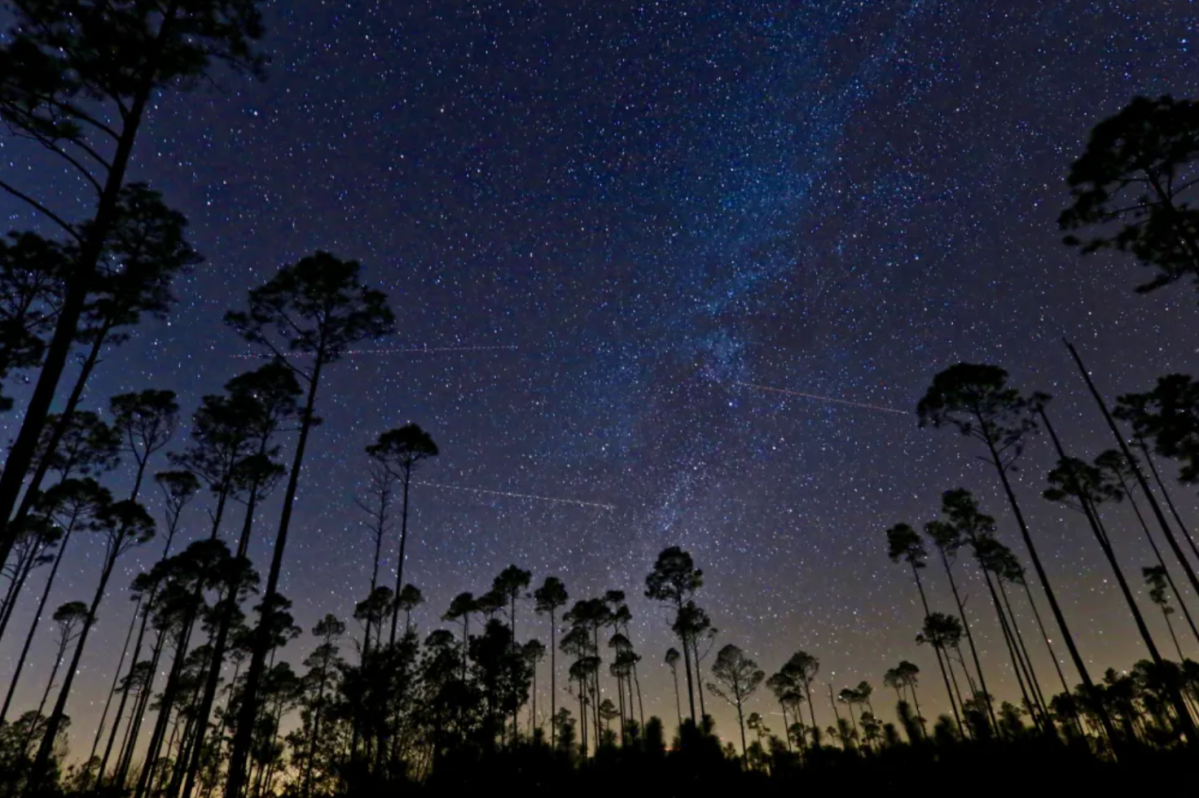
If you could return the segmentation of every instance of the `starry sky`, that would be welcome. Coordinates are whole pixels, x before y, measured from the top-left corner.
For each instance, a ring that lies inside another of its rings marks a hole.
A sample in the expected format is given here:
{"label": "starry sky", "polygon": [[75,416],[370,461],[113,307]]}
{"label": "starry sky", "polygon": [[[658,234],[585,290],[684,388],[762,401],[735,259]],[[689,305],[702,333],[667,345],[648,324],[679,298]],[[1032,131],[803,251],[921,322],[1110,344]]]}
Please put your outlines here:
{"label": "starry sky", "polygon": [[[1073,338],[1108,395],[1147,389],[1158,373],[1195,370],[1196,301],[1188,286],[1135,297],[1142,270],[1120,257],[1079,258],[1061,244],[1054,220],[1066,201],[1064,175],[1092,126],[1138,94],[1194,94],[1199,6],[1184,0],[909,2],[670,0],[415,0],[404,2],[266,2],[271,68],[262,84],[222,75],[212,88],[156,103],[133,167],[191,219],[191,239],[208,261],[178,283],[179,304],[168,323],[149,323],[106,357],[87,394],[92,407],[118,392],[154,387],[176,389],[186,410],[254,362],[220,317],[279,267],[319,248],[362,261],[367,279],[387,291],[399,318],[398,334],[347,357],[329,372],[300,490],[282,586],[305,628],[328,611],[347,619],[369,580],[370,546],[353,498],[366,488],[365,446],[385,429],[414,421],[429,430],[443,451],[418,477],[406,574],[430,599],[416,617],[428,632],[456,592],[482,592],[508,563],[564,579],[573,599],[620,587],[630,593],[648,711],[674,716],[663,652],[671,643],[666,612],[641,598],[645,575],[660,548],[681,544],[706,572],[700,599],[725,641],[743,646],[770,673],[799,647],[821,657],[820,685],[851,686],[907,658],[923,667],[926,713],[947,710],[930,651],[914,645],[921,617],[908,573],[886,559],[884,529],[933,518],[943,489],[968,486],[1001,522],[1001,537],[1024,555],[988,470],[955,434],[918,429],[913,409],[935,372],[961,360],[1005,365],[1017,386],[1053,393],[1056,423],[1074,454],[1091,457],[1112,444],[1058,340]],[[1040,441],[1030,447],[1017,480],[1034,532],[1084,656],[1097,669],[1131,666],[1145,651],[1082,520],[1038,497],[1053,456]],[[69,709],[88,744],[132,612],[121,589],[107,598]],[[993,692],[1011,700],[1017,689],[980,583],[960,564]],[[25,170],[68,208],[80,197],[65,176],[3,139],[3,168]],[[79,546],[51,603],[91,596],[99,567],[99,543]],[[1108,518],[1134,575],[1150,555],[1121,509]],[[252,553],[266,571],[279,498],[264,507]],[[115,581],[125,584],[160,551],[155,543],[125,560]],[[194,504],[187,534],[205,535],[205,503]],[[930,570],[937,609],[949,609],[948,585]],[[49,666],[49,631],[29,666],[39,675]],[[19,647],[14,634],[0,646],[0,666],[11,668]],[[1183,513],[1199,522],[1194,490],[1177,490]],[[1,204],[11,227],[29,224],[22,210]],[[296,661],[313,645],[303,637],[289,650]],[[1048,689],[1049,655],[1034,647]],[[10,437],[19,416],[10,412],[0,423]],[[755,386],[845,400],[844,405]],[[43,686],[27,678],[26,703]],[[544,622],[522,624],[545,639]]]}

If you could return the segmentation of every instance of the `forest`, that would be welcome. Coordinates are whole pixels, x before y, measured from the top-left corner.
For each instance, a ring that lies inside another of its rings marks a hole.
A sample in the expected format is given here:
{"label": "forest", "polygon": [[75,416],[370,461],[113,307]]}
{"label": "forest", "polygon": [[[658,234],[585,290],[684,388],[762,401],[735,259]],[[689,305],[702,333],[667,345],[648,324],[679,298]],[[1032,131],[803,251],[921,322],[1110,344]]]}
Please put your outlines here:
{"label": "forest", "polygon": [[[797,650],[772,673],[716,631],[704,603],[704,564],[674,545],[646,564],[644,581],[581,597],[559,578],[510,566],[437,611],[444,626],[420,631],[411,618],[425,598],[404,572],[413,478],[440,453],[436,441],[416,423],[381,431],[365,453],[373,563],[351,619],[327,615],[309,630],[297,627],[280,587],[292,522],[310,441],[328,385],[347,351],[395,332],[397,311],[383,292],[364,283],[359,263],[319,251],[283,268],[228,309],[223,321],[263,363],[186,409],[172,391],[149,388],[88,407],[86,387],[107,352],[145,318],[165,319],[176,303],[172,281],[203,260],[187,241],[187,220],[147,184],[129,180],[129,164],[159,95],[195,90],[215,71],[263,78],[261,9],[251,0],[191,0],[166,4],[14,0],[12,30],[0,43],[0,113],[10,134],[39,145],[91,187],[82,221],[6,169],[0,189],[41,217],[37,230],[10,230],[0,244],[0,410],[19,418],[0,473],[0,643],[19,653],[0,687],[0,795],[297,797],[514,790],[598,795],[623,788],[682,795],[745,787],[772,794],[815,788],[888,788],[953,779],[978,781],[980,770],[1018,764],[1033,785],[1115,789],[1188,775],[1199,722],[1199,666],[1184,650],[1198,644],[1199,546],[1172,497],[1199,482],[1199,381],[1170,373],[1140,393],[1109,398],[1070,341],[1062,342],[1078,370],[1065,384],[1092,400],[1111,436],[1107,450],[1085,457],[1057,435],[1051,395],[1011,384],[1002,364],[957,363],[931,376],[915,415],[929,434],[956,434],[964,450],[984,460],[1007,502],[1021,551],[1002,542],[997,521],[968,489],[946,484],[935,519],[917,527],[901,519],[870,534],[910,581],[925,616],[911,643],[934,655],[935,672],[906,660],[858,685],[836,684],[821,675],[820,651]],[[1110,250],[1151,274],[1135,292],[1182,291],[1199,276],[1199,174],[1199,102],[1139,97],[1093,129],[1086,150],[1062,169],[1073,201],[1059,215],[1065,248],[1086,254]],[[1012,473],[1036,437],[1058,456],[1038,498],[1062,504],[1083,518],[1150,658],[1099,670],[1079,650],[1042,558]],[[101,609],[128,617],[123,651],[98,726],[69,737],[75,676],[88,660],[117,657],[89,639]],[[91,592],[55,607],[49,601],[68,547],[81,537],[103,542]],[[638,593],[664,607],[676,643],[664,652],[639,651],[627,598]],[[1102,510],[1116,503],[1131,508],[1155,561],[1129,562]],[[668,718],[646,716],[639,667],[664,661],[674,678]],[[151,546],[158,561],[128,584],[133,610],[106,602],[131,551]],[[983,614],[998,623],[1007,662],[984,663],[971,631]],[[43,671],[25,663],[38,635],[53,634],[54,661]],[[1002,699],[987,687],[996,667],[1011,668],[1020,693]],[[275,538],[269,564],[246,556],[263,522]],[[965,572],[980,577],[988,592],[968,609],[960,587]],[[727,704],[736,723],[718,737],[710,708]],[[20,682],[33,680],[37,705],[16,701]],[[258,517],[268,496],[282,499],[279,518]],[[206,534],[183,547],[176,534],[199,524]],[[1151,632],[1147,614],[1161,614],[1168,636]],[[921,704],[948,705],[948,713],[927,718]],[[131,480],[132,490],[113,494],[117,474]],[[285,648],[304,653],[297,667],[281,654]],[[165,510],[156,518],[146,506],[148,493]],[[1032,664],[1047,649],[1052,672]],[[29,607],[33,624],[10,623]],[[818,703],[836,722],[817,723]],[[395,573],[381,566],[395,548]]]}

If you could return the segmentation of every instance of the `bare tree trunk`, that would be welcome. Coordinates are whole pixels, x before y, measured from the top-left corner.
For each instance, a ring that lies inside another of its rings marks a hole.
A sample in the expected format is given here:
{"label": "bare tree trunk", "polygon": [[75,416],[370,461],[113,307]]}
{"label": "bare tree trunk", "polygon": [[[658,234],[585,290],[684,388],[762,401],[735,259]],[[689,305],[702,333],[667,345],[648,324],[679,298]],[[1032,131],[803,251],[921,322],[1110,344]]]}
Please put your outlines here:
{"label": "bare tree trunk", "polygon": [[74,518],[65,531],[60,545],[58,554],[49,574],[32,621],[12,675],[3,705],[0,709],[0,724],[4,723],[11,705],[20,678],[23,674],[25,662],[40,624],[60,565],[64,556],[75,525]]}

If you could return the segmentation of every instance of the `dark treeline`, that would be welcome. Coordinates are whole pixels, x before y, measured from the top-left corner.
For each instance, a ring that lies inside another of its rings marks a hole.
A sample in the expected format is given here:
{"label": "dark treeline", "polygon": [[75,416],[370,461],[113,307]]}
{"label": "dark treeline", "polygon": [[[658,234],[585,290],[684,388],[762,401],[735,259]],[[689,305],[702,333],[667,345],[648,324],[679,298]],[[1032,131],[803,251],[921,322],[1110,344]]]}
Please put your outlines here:
{"label": "dark treeline", "polygon": [[[0,47],[0,113],[11,132],[46,149],[77,177],[89,214],[76,219],[7,173],[0,188],[43,218],[41,231],[12,231],[0,244],[0,388],[27,379],[18,431],[0,473],[0,642],[19,652],[0,707],[0,792],[7,795],[260,796],[377,795],[400,789],[450,794],[501,788],[595,794],[630,787],[676,795],[746,785],[763,791],[908,785],[916,777],[970,780],[1014,761],[1037,783],[1113,788],[1142,782],[1146,767],[1169,779],[1198,739],[1199,665],[1184,654],[1199,638],[1194,619],[1199,547],[1172,500],[1169,467],[1184,485],[1199,482],[1199,382],[1177,373],[1109,404],[1075,348],[1064,341],[1079,392],[1091,398],[1113,437],[1105,451],[1080,453],[1056,433],[1051,396],[1014,386],[998,365],[961,363],[936,374],[918,408],[920,426],[954,431],[992,467],[1014,527],[1003,531],[967,489],[950,484],[921,528],[901,521],[876,535],[910,576],[924,615],[912,646],[929,645],[937,668],[929,674],[907,659],[857,686],[821,681],[819,656],[799,649],[772,674],[719,634],[703,604],[703,571],[676,546],[662,551],[636,589],[658,604],[676,642],[665,652],[647,652],[632,635],[626,586],[580,598],[561,580],[512,566],[437,610],[446,626],[422,632],[411,617],[425,599],[403,573],[415,474],[440,454],[433,437],[414,423],[386,431],[362,455],[373,562],[351,619],[326,616],[308,631],[296,627],[279,583],[300,482],[327,383],[347,349],[391,333],[396,320],[384,294],[364,284],[359,265],[321,251],[285,267],[224,316],[229,327],[262,357],[262,367],[236,376],[185,414],[173,392],[149,387],[85,408],[86,386],[103,358],[142,318],[171,312],[173,277],[203,261],[186,240],[186,220],[147,185],[127,181],[127,170],[154,98],[200,85],[218,70],[260,76],[260,11],[252,0],[188,0],[167,3],[13,0],[14,26]],[[1199,212],[1188,203],[1199,155],[1199,104],[1139,98],[1099,127],[1067,176],[1074,200],[1059,219],[1072,248],[1122,251],[1155,272],[1140,293],[1199,276]],[[1042,496],[1080,514],[1149,655],[1126,671],[1091,672],[1060,603],[1010,474],[1033,442],[1053,453]],[[131,550],[155,545],[157,562],[134,579],[120,657],[89,640],[108,592]],[[107,660],[116,668],[96,729],[76,730],[67,751],[73,681],[82,664]],[[92,591],[51,607],[60,565],[80,536],[101,542]],[[668,718],[647,716],[641,680],[647,659],[672,671]],[[983,616],[1000,629],[1006,661],[985,663],[973,632]],[[270,563],[252,563],[246,552],[262,521],[274,539]],[[1014,675],[1019,694],[999,698],[988,684],[1000,666]],[[28,666],[37,635],[51,635],[52,662]],[[720,743],[710,709],[718,701],[735,720]],[[969,577],[988,590],[968,611],[960,581]],[[1129,533],[1106,509],[1127,504],[1138,522]],[[1130,537],[1148,541],[1151,562],[1129,559]],[[281,497],[279,518],[262,519],[262,504]],[[155,519],[142,503],[155,490],[164,511]],[[0,411],[15,411],[16,400],[0,392]],[[305,654],[297,667],[284,655],[285,648]],[[1147,587],[1148,605],[1134,594],[1138,579]],[[1168,635],[1151,631],[1158,612]],[[393,550],[396,573],[381,570]]]}

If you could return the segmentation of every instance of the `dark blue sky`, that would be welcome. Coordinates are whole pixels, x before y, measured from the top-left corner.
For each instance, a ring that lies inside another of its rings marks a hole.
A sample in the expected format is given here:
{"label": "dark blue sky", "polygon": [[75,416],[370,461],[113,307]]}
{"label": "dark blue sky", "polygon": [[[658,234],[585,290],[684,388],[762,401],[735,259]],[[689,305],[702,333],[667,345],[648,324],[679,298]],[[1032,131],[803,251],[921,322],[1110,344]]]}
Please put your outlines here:
{"label": "dark blue sky", "polygon": [[[429,430],[443,449],[414,493],[416,513],[406,572],[430,597],[420,623],[428,631],[456,592],[482,589],[509,562],[563,578],[574,598],[617,587],[630,592],[655,713],[670,711],[661,654],[669,643],[665,613],[639,599],[651,560],[664,545],[682,544],[708,573],[703,599],[721,633],[773,670],[797,647],[819,655],[837,688],[880,676],[903,656],[931,670],[932,658],[913,644],[920,616],[906,573],[886,560],[882,531],[894,522],[928,520],[946,488],[971,487],[994,515],[1006,517],[992,481],[965,442],[882,408],[912,410],[935,372],[959,360],[1002,364],[1020,386],[1053,392],[1060,427],[1079,456],[1110,446],[1057,340],[1073,337],[1110,394],[1145,389],[1159,372],[1195,369],[1195,298],[1187,286],[1138,298],[1139,267],[1118,258],[1081,260],[1060,244],[1054,220],[1065,202],[1064,173],[1092,125],[1137,95],[1194,92],[1194,2],[598,2],[311,2],[269,3],[270,71],[262,85],[222,76],[216,89],[162,99],[141,141],[135,170],[191,218],[193,241],[209,260],[179,285],[180,304],[169,325],[148,325],[104,362],[89,399],[152,386],[178,389],[186,408],[251,363],[220,316],[281,265],[319,248],[362,260],[370,279],[387,290],[401,321],[397,337],[337,365],[324,389],[282,585],[305,627],[330,610],[344,618],[364,595],[370,551],[351,497],[365,485],[364,447],[382,430],[412,420]],[[1021,474],[1023,496],[1085,657],[1100,665],[1130,666],[1143,652],[1085,527],[1037,497],[1052,457],[1036,443]],[[100,640],[114,662],[89,657],[71,713],[90,737],[89,702],[110,679],[129,610],[115,592],[101,612]],[[997,628],[984,616],[977,633],[992,662],[992,690],[1015,697]],[[60,601],[91,594],[97,565],[94,551],[73,560]],[[264,570],[276,513],[267,505],[255,551]],[[1148,555],[1131,529],[1117,542],[1137,569]],[[753,384],[879,406],[871,409],[764,391]],[[37,174],[70,206],[73,188],[48,169]],[[23,152],[3,141],[4,168],[21,168]],[[126,581],[151,557],[149,550],[126,563]],[[611,511],[544,498],[611,504]],[[1001,535],[1022,554],[1006,518]]]}

